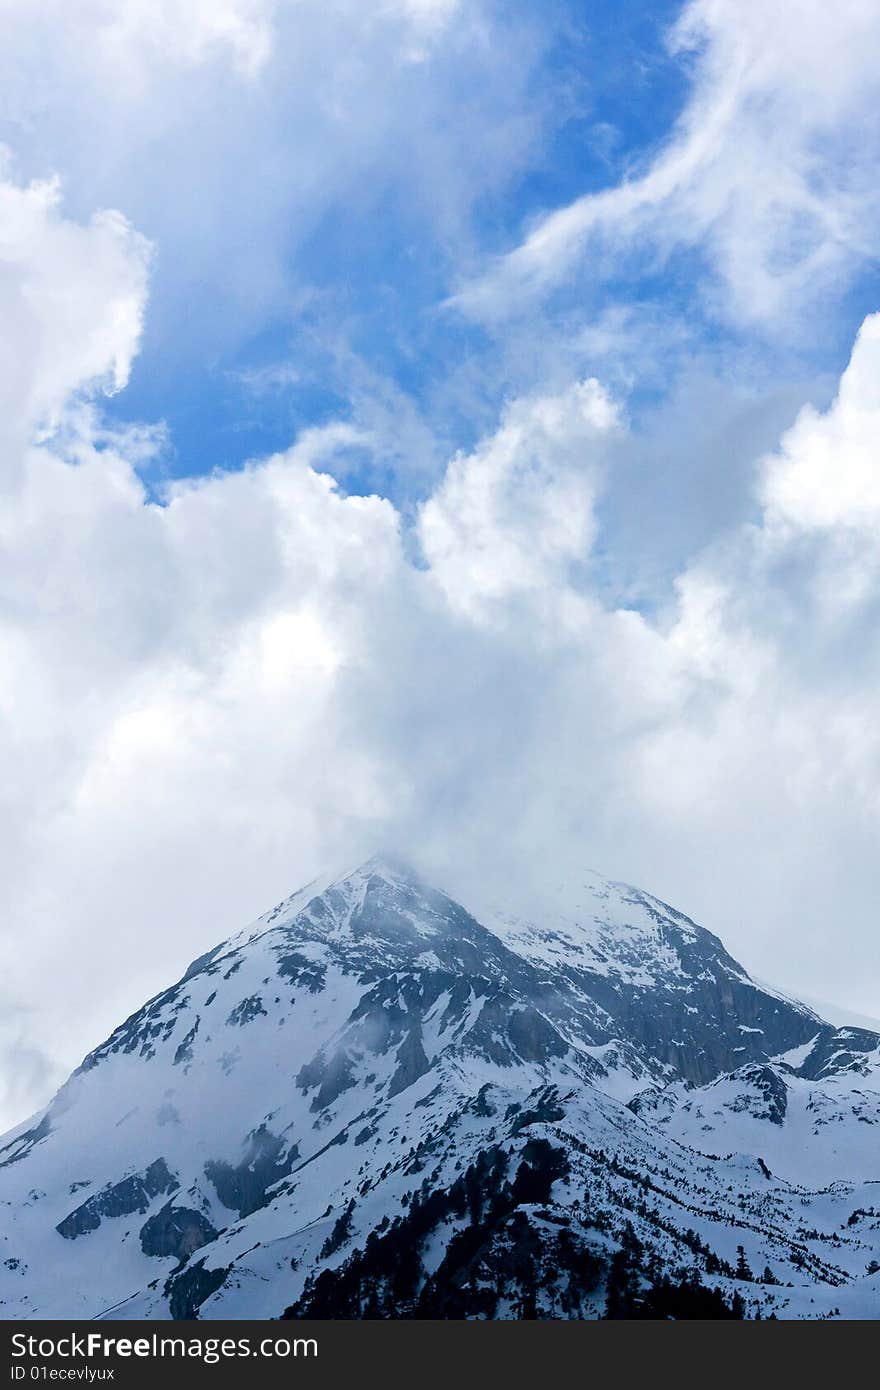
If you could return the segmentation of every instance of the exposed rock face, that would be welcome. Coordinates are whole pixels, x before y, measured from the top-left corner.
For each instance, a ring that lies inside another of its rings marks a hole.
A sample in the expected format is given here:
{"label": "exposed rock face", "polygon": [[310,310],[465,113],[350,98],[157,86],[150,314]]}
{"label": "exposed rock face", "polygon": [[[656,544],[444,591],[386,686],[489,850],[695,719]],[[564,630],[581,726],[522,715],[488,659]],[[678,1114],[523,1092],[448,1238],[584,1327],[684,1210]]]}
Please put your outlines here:
{"label": "exposed rock face", "polygon": [[205,1172],[224,1206],[237,1212],[239,1216],[247,1216],[266,1204],[268,1190],[289,1175],[299,1155],[297,1145],[290,1146],[283,1139],[262,1126],[247,1137],[244,1156],[238,1166],[215,1160],[205,1163]]}
{"label": "exposed rock face", "polygon": [[252,995],[240,1001],[231,1012],[227,1020],[227,1024],[232,1025],[244,1026],[258,1016],[267,1014],[258,995]]}
{"label": "exposed rock face", "polygon": [[815,1035],[813,1043],[805,1059],[798,1069],[800,1075],[816,1080],[837,1076],[844,1070],[870,1078],[876,1065],[877,1034],[861,1028],[824,1028]]}
{"label": "exposed rock face", "polygon": [[168,1280],[165,1287],[170,1315],[173,1319],[188,1320],[198,1318],[201,1306],[209,1296],[222,1286],[229,1271],[225,1269],[206,1269],[202,1259],[179,1274]]}
{"label": "exposed rock face", "polygon": [[173,1058],[173,1065],[177,1066],[190,1062],[193,1056],[193,1047],[200,1024],[200,1019],[197,1015],[191,1028],[176,1049]]}
{"label": "exposed rock face", "polygon": [[[561,993],[566,987],[597,1006],[605,1020],[603,1031],[625,1040],[677,1077],[699,1086],[749,1061],[766,1060],[813,1038],[820,1021],[809,1011],[756,986],[716,937],[676,910],[640,891],[617,885],[605,885],[599,892],[600,903],[612,901],[617,913],[629,909],[636,924],[621,930],[618,923],[598,917],[579,942],[579,918],[541,927],[522,921],[513,922],[513,940],[534,959],[551,959],[557,968],[556,987]],[[510,925],[500,916],[496,924],[503,929]]]}
{"label": "exposed rock face", "polygon": [[388,1086],[388,1098],[392,1098],[412,1085],[429,1070],[430,1064],[424,1050],[420,1028],[417,1024],[407,1034],[396,1053],[397,1067]]}
{"label": "exposed rock face", "polygon": [[[880,1168],[880,1038],[864,1029],[836,1029],[800,1005],[755,984],[713,935],[648,894],[591,876],[529,909],[458,903],[398,864],[374,860],[347,876],[307,887],[243,933],[195,960],[180,982],[148,1002],[90,1054],[43,1116],[0,1143],[0,1309],[6,1317],[195,1317],[352,1316],[626,1316],[726,1316],[739,1309],[812,1318],[839,1306],[849,1316],[876,1316],[880,1222],[873,1219]],[[775,1284],[736,1279],[738,1245],[752,1271],[773,1270]]]}
{"label": "exposed rock face", "polygon": [[76,1208],[56,1226],[56,1230],[66,1239],[72,1240],[99,1228],[103,1219],[146,1212],[154,1198],[161,1194],[175,1191],[179,1185],[174,1175],[170,1173],[164,1159],[158,1158],[143,1173],[137,1173],[106,1187]]}
{"label": "exposed rock face", "polygon": [[175,1206],[170,1201],[144,1223],[140,1231],[140,1246],[146,1255],[159,1257],[172,1256],[183,1264],[194,1251],[216,1238],[218,1232],[201,1212],[182,1206]]}
{"label": "exposed rock face", "polygon": [[41,1119],[39,1123],[0,1147],[0,1169],[24,1158],[39,1143],[47,1138],[51,1130],[49,1115],[45,1114]]}

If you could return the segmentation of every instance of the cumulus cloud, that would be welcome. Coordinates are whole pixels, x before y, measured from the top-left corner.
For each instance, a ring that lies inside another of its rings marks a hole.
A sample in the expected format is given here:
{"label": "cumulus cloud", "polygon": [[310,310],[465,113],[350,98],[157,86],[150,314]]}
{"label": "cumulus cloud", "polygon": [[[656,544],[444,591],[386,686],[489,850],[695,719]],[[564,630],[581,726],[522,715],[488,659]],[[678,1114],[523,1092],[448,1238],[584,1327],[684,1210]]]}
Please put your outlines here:
{"label": "cumulus cloud", "polygon": [[646,255],[656,266],[681,249],[694,252],[713,272],[705,288],[711,307],[740,325],[781,326],[791,335],[793,316],[873,257],[880,211],[875,172],[880,143],[880,33],[872,0],[845,0],[833,7],[807,0],[771,7],[759,0],[690,0],[670,33],[671,51],[693,66],[692,92],[671,136],[648,167],[605,190],[585,195],[539,220],[520,245],[459,293],[455,302],[466,311],[491,320],[512,315],[579,273],[592,278],[632,262],[643,268]]}
{"label": "cumulus cloud", "polygon": [[83,385],[115,392],[125,385],[140,338],[150,248],[118,212],[96,214],[87,227],[79,226],[60,216],[58,183],[34,183],[24,188],[0,176],[0,321],[0,431],[7,436],[0,469],[17,466],[16,453],[29,431],[52,426],[71,394]]}
{"label": "cumulus cloud", "polygon": [[441,484],[420,511],[419,538],[431,571],[453,609],[471,614],[523,592],[542,593],[560,586],[570,565],[587,560],[595,530],[594,505],[605,438],[617,423],[618,411],[596,380],[576,384],[561,395],[517,400],[508,407],[497,431],[470,455],[460,455],[451,461]]}
{"label": "cumulus cloud", "polygon": [[864,322],[849,366],[843,378],[833,409],[823,416],[808,407],[802,412],[795,427],[786,435],[780,455],[767,465],[762,490],[769,525],[784,530],[874,532],[880,512],[880,475],[876,446],[880,424],[880,317],[875,315]]}

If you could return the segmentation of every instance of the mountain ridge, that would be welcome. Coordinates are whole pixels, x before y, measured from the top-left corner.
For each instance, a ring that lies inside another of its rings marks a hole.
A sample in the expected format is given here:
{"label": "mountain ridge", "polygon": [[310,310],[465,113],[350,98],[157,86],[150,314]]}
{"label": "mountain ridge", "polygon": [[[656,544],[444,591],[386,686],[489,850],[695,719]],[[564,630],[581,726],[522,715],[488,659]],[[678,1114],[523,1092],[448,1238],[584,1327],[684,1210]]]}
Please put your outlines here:
{"label": "mountain ridge", "polygon": [[[813,1316],[848,1302],[853,1316],[871,1316],[880,1246],[871,1185],[879,1179],[880,1037],[867,1030],[839,1028],[750,979],[717,937],[649,893],[589,875],[535,920],[485,905],[462,906],[391,855],[314,881],[190,964],[179,980],[136,1011],[84,1059],[47,1108],[0,1140],[0,1305],[4,1316],[300,1316],[529,1316],[595,1316],[607,1308],[697,1307],[704,1296],[777,1316]],[[390,1294],[381,1243],[416,1239],[406,1222],[422,1231],[411,1283]],[[736,1277],[739,1244],[750,1272],[772,1265],[792,1287]],[[565,1293],[548,1278],[561,1259],[569,1274]],[[626,1298],[613,1283],[629,1249]],[[634,1271],[652,1269],[650,1288]]]}

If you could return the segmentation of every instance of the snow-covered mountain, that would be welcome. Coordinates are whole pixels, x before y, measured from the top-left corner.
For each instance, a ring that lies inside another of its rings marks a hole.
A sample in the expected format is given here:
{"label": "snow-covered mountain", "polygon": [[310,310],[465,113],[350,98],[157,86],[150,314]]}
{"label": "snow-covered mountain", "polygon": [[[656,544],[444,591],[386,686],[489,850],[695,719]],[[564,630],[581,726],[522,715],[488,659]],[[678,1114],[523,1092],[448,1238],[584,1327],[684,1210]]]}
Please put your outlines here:
{"label": "snow-covered mountain", "polygon": [[547,895],[539,914],[495,903],[460,905],[400,864],[376,858],[339,879],[312,884],[194,963],[178,983],[146,1004],[88,1056],[45,1111],[0,1141],[0,1311],[7,1318],[366,1316],[474,1317],[715,1316],[737,1313],[799,1317],[880,1316],[880,1036],[865,1029],[835,1028],[808,1008],[752,981],[713,935],[646,893],[593,876]]}

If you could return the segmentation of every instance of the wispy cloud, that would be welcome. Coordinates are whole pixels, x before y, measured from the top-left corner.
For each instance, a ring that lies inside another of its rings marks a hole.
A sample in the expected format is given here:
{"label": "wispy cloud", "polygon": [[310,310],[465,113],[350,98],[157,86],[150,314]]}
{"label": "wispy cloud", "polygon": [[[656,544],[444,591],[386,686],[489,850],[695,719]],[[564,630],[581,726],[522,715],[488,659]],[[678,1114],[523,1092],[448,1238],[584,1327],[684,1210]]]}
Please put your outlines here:
{"label": "wispy cloud", "polygon": [[748,0],[691,0],[669,37],[674,52],[693,66],[692,93],[673,133],[646,169],[603,191],[586,194],[538,221],[518,246],[461,289],[452,301],[466,312],[491,321],[515,315],[574,276],[590,278],[604,262],[644,269],[646,257],[661,260],[684,248],[704,259],[712,274],[703,287],[718,312],[738,322],[780,328],[783,314],[790,333],[792,313],[875,255],[880,209],[875,173],[880,143],[880,34],[871,0],[846,0],[832,8],[804,0],[776,7]]}

